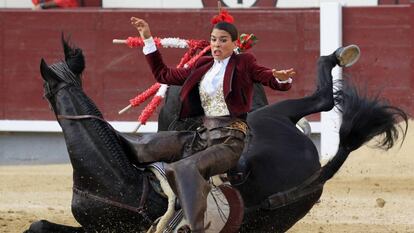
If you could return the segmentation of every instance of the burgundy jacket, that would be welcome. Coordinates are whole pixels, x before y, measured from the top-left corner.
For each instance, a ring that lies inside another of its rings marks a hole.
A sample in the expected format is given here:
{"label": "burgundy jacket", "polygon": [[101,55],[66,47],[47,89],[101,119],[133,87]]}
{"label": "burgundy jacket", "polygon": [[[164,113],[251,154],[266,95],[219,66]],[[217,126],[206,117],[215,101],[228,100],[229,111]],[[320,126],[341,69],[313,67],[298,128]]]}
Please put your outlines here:
{"label": "burgundy jacket", "polygon": [[[258,65],[254,56],[248,53],[241,54],[233,54],[228,63],[225,71],[223,89],[225,101],[232,117],[242,117],[250,110],[252,102],[253,86],[253,82],[258,82],[273,89],[283,91],[290,90],[291,83],[279,83],[274,77],[271,69],[264,67]],[[145,55],[154,76],[158,82],[171,85],[183,85],[180,95],[182,103],[180,114],[180,118],[192,117],[197,116],[204,115],[204,111],[201,105],[198,86],[205,73],[212,67],[214,60],[212,56],[206,56],[199,58],[197,62],[190,68],[171,68],[166,66],[159,51]]]}

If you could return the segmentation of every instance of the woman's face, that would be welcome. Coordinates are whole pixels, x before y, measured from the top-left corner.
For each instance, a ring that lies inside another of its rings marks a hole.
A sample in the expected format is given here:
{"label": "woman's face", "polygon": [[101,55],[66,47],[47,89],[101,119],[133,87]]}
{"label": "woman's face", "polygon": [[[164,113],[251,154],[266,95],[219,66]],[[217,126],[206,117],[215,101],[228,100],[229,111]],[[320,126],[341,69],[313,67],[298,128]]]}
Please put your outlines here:
{"label": "woman's face", "polygon": [[236,43],[232,41],[231,36],[228,32],[223,30],[217,29],[213,29],[210,40],[211,50],[212,56],[217,60],[223,60],[228,57],[232,55],[233,51],[236,47]]}

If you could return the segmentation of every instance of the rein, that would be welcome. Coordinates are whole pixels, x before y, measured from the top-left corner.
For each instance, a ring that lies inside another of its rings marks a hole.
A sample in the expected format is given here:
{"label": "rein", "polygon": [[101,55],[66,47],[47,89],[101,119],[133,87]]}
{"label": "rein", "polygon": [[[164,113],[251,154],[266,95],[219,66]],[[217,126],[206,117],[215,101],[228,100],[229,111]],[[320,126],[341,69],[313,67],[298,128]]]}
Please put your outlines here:
{"label": "rein", "polygon": [[112,127],[109,123],[109,122],[102,118],[94,115],[57,115],[57,119],[62,119],[75,120],[92,119],[96,119],[101,121],[107,124]]}

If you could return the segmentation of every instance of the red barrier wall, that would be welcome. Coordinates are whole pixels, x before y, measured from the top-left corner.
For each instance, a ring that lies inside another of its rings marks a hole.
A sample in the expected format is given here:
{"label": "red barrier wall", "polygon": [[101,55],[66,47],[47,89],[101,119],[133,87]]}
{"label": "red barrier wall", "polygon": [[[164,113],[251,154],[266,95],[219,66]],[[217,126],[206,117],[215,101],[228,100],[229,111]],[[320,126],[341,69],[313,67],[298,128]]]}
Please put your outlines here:
{"label": "red barrier wall", "polygon": [[[125,46],[112,44],[112,38],[122,38],[137,34],[129,23],[130,16],[139,16],[149,20],[153,36],[208,39],[210,27],[209,20],[216,10],[107,10],[86,8],[75,10],[53,10],[36,12],[20,10],[2,10],[0,16],[0,119],[54,119],[47,103],[42,98],[42,82],[39,71],[40,58],[44,57],[49,64],[63,58],[60,42],[60,32],[70,34],[74,43],[83,49],[86,57],[86,70],[84,74],[84,88],[109,120],[135,120],[142,109],[137,108],[119,117],[116,112],[128,104],[128,100],[154,83],[148,67],[140,49],[130,49]],[[413,70],[412,66],[414,9],[413,5],[369,7],[344,9],[343,14],[344,30],[344,44],[353,43],[360,45],[362,52],[361,60],[354,67],[343,71],[345,75],[352,76],[357,82],[367,86],[369,91],[373,93],[381,90],[383,95],[393,103],[413,114],[414,109],[411,103],[414,98]],[[288,92],[267,92],[271,103],[286,98],[297,98],[311,93],[314,87],[316,72],[316,61],[319,55],[319,9],[283,10],[264,8],[250,10],[231,10],[240,32],[255,33],[259,39],[259,43],[251,51],[263,65],[280,69],[294,67],[298,72],[293,88]],[[181,49],[161,49],[167,64],[175,66],[185,51]]]}
{"label": "red barrier wall", "polygon": [[343,21],[344,29],[344,43],[355,43],[361,46],[362,53],[361,60],[353,67],[347,73],[353,77],[361,86],[366,86],[370,93],[374,94],[381,91],[385,97],[395,104],[412,114],[414,113],[414,84],[413,61],[414,49],[413,42],[414,36],[413,32],[414,20],[414,3],[410,6],[364,8],[345,8]]}

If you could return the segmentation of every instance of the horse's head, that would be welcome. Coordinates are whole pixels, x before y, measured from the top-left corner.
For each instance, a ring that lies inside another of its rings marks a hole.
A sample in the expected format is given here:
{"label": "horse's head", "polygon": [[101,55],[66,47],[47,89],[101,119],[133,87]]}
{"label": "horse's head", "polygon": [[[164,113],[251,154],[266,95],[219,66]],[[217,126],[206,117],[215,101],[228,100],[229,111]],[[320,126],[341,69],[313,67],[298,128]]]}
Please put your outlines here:
{"label": "horse's head", "polygon": [[75,47],[71,47],[68,42],[62,33],[62,43],[64,51],[65,56],[65,60],[51,65],[48,65],[43,58],[41,60],[40,69],[42,77],[44,81],[44,85],[45,97],[50,101],[52,101],[52,97],[61,89],[69,85],[81,87],[82,85],[81,75],[85,67],[85,63],[83,54],[81,49]]}

